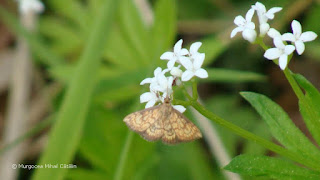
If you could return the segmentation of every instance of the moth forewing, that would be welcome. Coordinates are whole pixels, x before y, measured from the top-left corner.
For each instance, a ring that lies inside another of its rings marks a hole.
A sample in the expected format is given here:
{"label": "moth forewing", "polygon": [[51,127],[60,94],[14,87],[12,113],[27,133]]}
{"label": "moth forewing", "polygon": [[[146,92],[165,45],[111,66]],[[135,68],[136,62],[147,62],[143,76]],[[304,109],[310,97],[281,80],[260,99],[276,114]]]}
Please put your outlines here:
{"label": "moth forewing", "polygon": [[145,139],[149,141],[156,141],[161,139],[163,143],[170,144],[176,144],[182,142],[186,142],[194,140],[202,137],[199,129],[189,120],[181,113],[173,108],[170,103],[170,101],[166,101],[162,104],[154,107],[149,108],[130,114],[124,118],[124,121],[130,129],[138,133]]}

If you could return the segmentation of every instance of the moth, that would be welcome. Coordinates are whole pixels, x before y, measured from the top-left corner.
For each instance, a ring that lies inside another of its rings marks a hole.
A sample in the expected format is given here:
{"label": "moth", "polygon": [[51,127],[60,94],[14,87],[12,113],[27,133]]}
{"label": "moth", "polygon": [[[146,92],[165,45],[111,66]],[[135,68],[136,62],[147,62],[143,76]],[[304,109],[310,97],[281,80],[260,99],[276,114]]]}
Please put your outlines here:
{"label": "moth", "polygon": [[145,139],[149,141],[155,141],[160,140],[166,144],[177,144],[183,142],[187,142],[192,141],[198,139],[202,137],[200,130],[189,120],[181,113],[172,107],[171,103],[169,98],[166,98],[162,104],[129,114],[124,119],[124,121],[129,128],[135,132],[139,134]]}

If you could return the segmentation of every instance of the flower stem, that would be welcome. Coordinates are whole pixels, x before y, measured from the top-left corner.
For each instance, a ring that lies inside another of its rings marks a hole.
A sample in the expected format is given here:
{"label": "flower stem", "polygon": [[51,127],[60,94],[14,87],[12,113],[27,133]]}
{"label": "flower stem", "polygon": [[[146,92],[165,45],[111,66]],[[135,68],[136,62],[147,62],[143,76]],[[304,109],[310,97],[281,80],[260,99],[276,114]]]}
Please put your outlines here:
{"label": "flower stem", "polygon": [[265,50],[269,49],[269,47],[263,42],[263,38],[262,37],[258,37],[256,40],[256,44],[258,44]]}
{"label": "flower stem", "polygon": [[204,108],[200,103],[196,101],[192,101],[192,106],[199,112],[204,116],[218,124],[226,128],[227,128],[236,134],[244,138],[252,141],[270,150],[301,164],[303,164],[308,167],[315,170],[320,171],[320,165],[314,162],[304,158],[298,154],[297,154],[286,149],[269,141],[254,134],[234,124],[219,117],[213,113]]}
{"label": "flower stem", "polygon": [[310,106],[310,105],[306,99],[304,95],[304,94],[296,81],[292,75],[292,72],[288,69],[290,68],[287,68],[283,71],[288,81],[296,95],[299,100],[305,107],[307,112],[311,118],[310,119],[315,123],[313,124],[317,124],[318,127],[320,127],[320,123],[318,121],[314,121],[318,118],[317,117],[315,113]]}
{"label": "flower stem", "polygon": [[193,79],[192,82],[192,91],[193,97],[192,98],[193,100],[197,100],[198,98],[197,83],[195,79]]}
{"label": "flower stem", "polygon": [[182,88],[183,93],[187,98],[188,99],[191,101],[192,99],[193,101],[193,97],[191,97],[184,86]]}
{"label": "flower stem", "polygon": [[185,101],[177,99],[173,99],[175,100],[172,100],[172,104],[177,105],[178,104],[179,105],[186,106],[190,106],[191,105],[191,101]]}

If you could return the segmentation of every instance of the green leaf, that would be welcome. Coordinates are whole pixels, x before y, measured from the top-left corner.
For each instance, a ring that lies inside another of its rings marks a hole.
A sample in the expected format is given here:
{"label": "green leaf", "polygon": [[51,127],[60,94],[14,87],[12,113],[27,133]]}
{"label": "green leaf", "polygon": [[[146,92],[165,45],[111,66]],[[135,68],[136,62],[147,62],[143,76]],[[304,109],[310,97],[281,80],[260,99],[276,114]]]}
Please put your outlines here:
{"label": "green leaf", "polygon": [[[100,14],[95,21],[85,49],[79,60],[75,71],[66,93],[59,111],[57,117],[56,121],[50,132],[48,145],[42,154],[38,164],[69,164],[73,159],[81,138],[81,135],[90,103],[90,99],[92,95],[96,83],[100,61],[105,43],[107,39],[108,27],[112,24],[114,11],[117,9],[117,4],[121,1],[115,0],[113,1],[106,1],[100,10]],[[33,179],[38,180],[46,179],[51,180],[63,179],[65,177],[67,170],[62,168],[56,169],[49,168],[45,169],[37,169],[33,175]]]}
{"label": "green leaf", "polygon": [[281,159],[270,157],[259,155],[252,155],[244,154],[246,155],[241,155],[234,158],[232,160],[228,165],[224,167],[224,169],[237,173],[244,175],[255,176],[265,176],[276,179],[280,179],[301,180],[301,179],[308,180],[313,180],[320,179],[320,174],[317,172],[301,167],[296,165],[291,162]]}
{"label": "green leaf", "polygon": [[236,70],[225,69],[217,68],[208,68],[205,70],[207,70],[209,77],[205,79],[201,79],[201,81],[207,81],[228,83],[232,83],[251,82],[259,82],[267,80],[265,79],[267,78],[263,75],[257,73],[251,72],[242,71]]}
{"label": "green leaf", "polygon": [[81,1],[73,0],[64,1],[50,0],[49,2],[48,0],[49,7],[53,8],[55,13],[57,13],[67,18],[78,25],[78,27],[81,27],[81,29],[89,29],[88,23],[90,22],[87,17],[87,12],[83,4],[81,4]]}
{"label": "green leaf", "polygon": [[320,94],[319,92],[306,78],[299,74],[294,74],[294,77],[299,84],[305,91],[305,97],[307,101],[310,105],[311,111],[315,112],[316,118],[318,119],[312,119],[310,118],[308,113],[306,107],[302,105],[303,104],[299,102],[299,106],[301,111],[301,113],[310,132],[315,140],[316,140],[319,145],[320,143],[320,130],[319,132],[320,126]]}
{"label": "green leaf", "polygon": [[39,28],[40,32],[53,41],[53,46],[52,48],[57,52],[64,55],[68,55],[76,53],[83,45],[83,43],[87,37],[84,38],[82,33],[77,26],[76,28],[65,21],[64,21],[55,17],[49,16],[51,17],[43,17],[40,19]]}
{"label": "green leaf", "polygon": [[200,180],[215,179],[221,179],[217,177],[218,172],[213,172],[219,169],[213,169],[208,158],[205,155],[204,149],[203,151],[198,141],[188,143],[176,145],[176,146],[158,145],[158,152],[160,157],[160,161],[155,168],[156,172],[152,172],[154,178],[150,178],[150,171],[148,176],[141,179],[173,179],[177,180],[192,179]]}
{"label": "green leaf", "polygon": [[320,153],[319,149],[315,147],[305,135],[297,128],[289,117],[283,109],[279,105],[275,103],[267,97],[263,95],[257,93],[247,92],[241,92],[241,94],[256,110],[269,126],[270,129],[274,137],[282,144],[287,148],[292,151],[296,152],[303,155],[304,157],[315,161],[319,161]]}
{"label": "green leaf", "polygon": [[146,62],[150,61],[150,55],[151,47],[153,47],[149,43],[150,34],[147,30],[146,26],[142,20],[141,15],[132,0],[123,0],[121,4],[120,5],[118,13],[117,22],[123,32],[123,34],[128,43],[135,51],[139,56],[142,62],[146,63]]}
{"label": "green leaf", "polygon": [[156,1],[155,10],[155,15],[154,24],[151,31],[152,35],[152,39],[154,52],[153,54],[154,58],[159,59],[160,55],[166,51],[173,43],[176,32],[177,27],[176,26],[177,17],[176,13],[175,0],[158,0],[160,1]]}
{"label": "green leaf", "polygon": [[125,38],[124,34],[120,28],[118,27],[114,27],[110,35],[110,41],[108,41],[113,43],[107,43],[104,52],[104,57],[106,57],[106,61],[110,62],[111,64],[119,67],[123,69],[134,69],[138,67],[142,64],[141,61],[141,55],[140,57],[135,49],[135,48],[130,45]]}
{"label": "green leaf", "polygon": [[117,113],[98,105],[93,105],[90,109],[88,113],[86,124],[84,130],[79,149],[82,156],[89,161],[91,166],[104,170],[104,172],[108,177],[112,177],[120,154],[123,143],[123,139],[125,138],[125,134],[127,130],[121,118]]}

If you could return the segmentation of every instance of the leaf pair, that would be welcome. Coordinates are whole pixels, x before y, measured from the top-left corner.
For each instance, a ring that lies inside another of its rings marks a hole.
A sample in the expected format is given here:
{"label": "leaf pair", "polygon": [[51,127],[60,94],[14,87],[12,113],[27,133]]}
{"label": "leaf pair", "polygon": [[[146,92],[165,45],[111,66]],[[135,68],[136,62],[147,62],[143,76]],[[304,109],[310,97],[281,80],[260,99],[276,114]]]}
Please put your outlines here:
{"label": "leaf pair", "polygon": [[[241,94],[256,110],[269,126],[270,129],[274,137],[284,146],[291,151],[301,155],[308,161],[313,161],[320,164],[320,152],[318,148],[297,128],[289,117],[281,107],[265,96],[260,94],[249,92],[242,92]],[[273,178],[279,178],[298,179],[303,177],[305,179],[316,179],[320,178],[320,173],[296,165],[292,163],[275,158],[265,156],[247,155],[242,155],[233,159],[229,165],[225,167],[228,170],[242,174],[251,175],[264,175]],[[303,78],[299,77],[301,81],[297,80],[307,91],[307,96],[312,96],[308,99],[316,104],[316,100],[315,96],[318,96],[317,90]]]}

